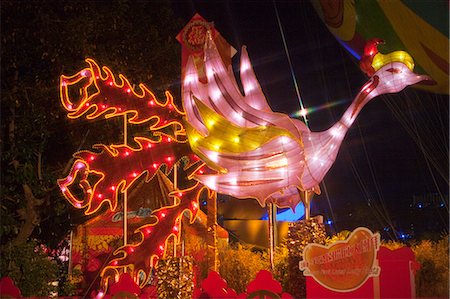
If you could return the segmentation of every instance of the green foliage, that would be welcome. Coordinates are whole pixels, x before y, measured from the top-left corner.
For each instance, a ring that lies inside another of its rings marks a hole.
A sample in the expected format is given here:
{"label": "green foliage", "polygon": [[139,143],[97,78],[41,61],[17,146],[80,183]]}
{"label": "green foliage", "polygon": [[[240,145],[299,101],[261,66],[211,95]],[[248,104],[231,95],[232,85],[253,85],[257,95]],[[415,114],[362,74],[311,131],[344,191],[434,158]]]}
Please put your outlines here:
{"label": "green foliage", "polygon": [[20,289],[23,296],[48,296],[56,288],[49,284],[57,279],[58,269],[56,263],[50,260],[48,256],[36,242],[30,241],[29,242],[15,246],[9,246],[1,248],[1,261],[0,276],[8,276],[12,278],[19,289]]}
{"label": "green foliage", "polygon": [[267,254],[253,251],[249,248],[239,244],[235,247],[228,246],[219,248],[219,257],[220,263],[219,270],[220,274],[227,282],[229,287],[233,288],[238,293],[245,292],[247,284],[256,277],[256,275],[261,269],[270,269]]}
{"label": "green foliage", "polygon": [[416,293],[418,297],[435,297],[448,298],[449,294],[449,240],[447,235],[437,242],[433,242],[429,240],[424,240],[412,247],[417,260],[422,265],[416,276]]}
{"label": "green foliage", "polygon": [[283,288],[283,290],[286,290],[289,283],[289,272],[288,274],[289,267],[289,263],[288,256],[289,252],[286,246],[285,245],[281,245],[276,248],[276,249],[274,257],[274,270],[273,275],[275,279],[276,280],[280,282]]}

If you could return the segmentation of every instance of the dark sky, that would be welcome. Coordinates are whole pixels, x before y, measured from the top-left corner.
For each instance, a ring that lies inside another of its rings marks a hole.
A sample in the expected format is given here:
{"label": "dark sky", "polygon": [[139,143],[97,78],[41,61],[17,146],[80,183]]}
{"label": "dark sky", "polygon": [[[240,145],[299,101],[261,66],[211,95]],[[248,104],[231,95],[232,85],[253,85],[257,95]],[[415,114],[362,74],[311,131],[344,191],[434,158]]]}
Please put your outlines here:
{"label": "dark sky", "polygon": [[[405,225],[400,221],[412,202],[413,197],[433,193],[448,198],[448,97],[410,89],[397,95],[375,99],[366,106],[345,138],[335,164],[325,178],[322,194],[314,199],[312,214],[322,214],[328,219],[334,218],[337,230],[348,229],[374,222],[386,227],[389,218],[400,232]],[[335,39],[318,17],[310,4],[305,1],[283,1],[276,3],[303,102],[306,108],[326,106],[338,102],[336,106],[319,110],[309,115],[309,124],[312,131],[325,130],[337,121],[367,79],[358,67],[358,63]],[[236,67],[241,46],[246,45],[258,79],[273,110],[290,114],[300,110],[292,77],[277,21],[273,1],[232,1],[222,2],[172,1],[175,14],[188,22],[196,11],[209,21],[213,21],[217,30],[238,50],[235,60]],[[420,144],[426,148],[425,155],[430,155],[445,174],[440,174],[435,167],[426,161]],[[360,213],[360,217],[349,223],[350,217],[355,217],[354,213]],[[388,213],[381,212],[384,204]]]}

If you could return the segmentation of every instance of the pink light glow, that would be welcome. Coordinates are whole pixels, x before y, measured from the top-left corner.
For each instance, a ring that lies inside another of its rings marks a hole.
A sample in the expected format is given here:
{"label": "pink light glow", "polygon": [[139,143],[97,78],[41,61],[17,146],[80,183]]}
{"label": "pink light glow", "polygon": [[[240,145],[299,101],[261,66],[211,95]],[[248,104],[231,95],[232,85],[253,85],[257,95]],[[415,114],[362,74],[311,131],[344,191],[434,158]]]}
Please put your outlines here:
{"label": "pink light glow", "polygon": [[[339,122],[326,131],[320,132],[311,132],[305,124],[299,120],[283,114],[273,112],[267,102],[254,73],[245,48],[241,52],[241,81],[246,95],[242,95],[233,75],[224,64],[212,39],[207,37],[205,49],[205,67],[208,79],[207,83],[189,79],[183,91],[182,99],[187,121],[201,136],[208,136],[216,127],[214,118],[203,119],[197,112],[196,101],[200,101],[214,112],[240,128],[250,128],[272,126],[288,131],[291,135],[279,136],[263,144],[256,150],[244,152],[225,152],[220,145],[220,139],[213,144],[199,144],[195,137],[191,139],[195,146],[195,151],[198,156],[204,156],[227,171],[218,174],[206,175],[199,169],[196,179],[213,190],[240,198],[256,197],[263,206],[268,198],[272,197],[279,206],[287,205],[294,207],[300,200],[298,192],[285,192],[297,187],[302,190],[319,192],[319,185],[333,164],[346,133],[360,111],[370,100],[381,94],[397,92],[408,86],[430,78],[423,76],[418,76],[409,70],[404,63],[394,62],[379,69],[362,88]],[[198,75],[193,60],[189,58],[185,73]],[[244,145],[250,141],[243,138],[234,138],[235,143]],[[307,109],[302,109],[300,113],[303,116],[307,114]],[[221,138],[216,128],[214,137]]]}

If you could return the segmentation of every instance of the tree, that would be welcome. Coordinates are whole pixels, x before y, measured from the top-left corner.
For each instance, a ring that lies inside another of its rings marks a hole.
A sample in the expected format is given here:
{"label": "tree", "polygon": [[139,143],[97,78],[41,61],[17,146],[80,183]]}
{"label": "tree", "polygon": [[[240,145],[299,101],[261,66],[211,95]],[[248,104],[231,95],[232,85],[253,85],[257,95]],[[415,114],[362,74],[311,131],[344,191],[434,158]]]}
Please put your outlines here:
{"label": "tree", "polygon": [[86,57],[93,57],[102,64],[111,67],[115,72],[125,74],[136,83],[145,82],[158,94],[175,85],[179,76],[179,48],[174,37],[181,28],[181,22],[174,18],[168,1],[149,1],[137,2],[125,0],[121,1],[21,1],[5,0],[1,6],[2,43],[1,94],[1,153],[1,244],[4,248],[18,246],[32,240],[54,247],[66,236],[74,219],[68,221],[68,217],[77,218],[80,222],[81,213],[69,213],[70,209],[56,186],[56,179],[65,175],[72,155],[77,149],[89,149],[92,144],[102,142],[114,143],[121,139],[121,128],[116,120],[92,122],[67,120],[59,103],[58,84],[60,74],[72,74],[85,67],[83,62]]}

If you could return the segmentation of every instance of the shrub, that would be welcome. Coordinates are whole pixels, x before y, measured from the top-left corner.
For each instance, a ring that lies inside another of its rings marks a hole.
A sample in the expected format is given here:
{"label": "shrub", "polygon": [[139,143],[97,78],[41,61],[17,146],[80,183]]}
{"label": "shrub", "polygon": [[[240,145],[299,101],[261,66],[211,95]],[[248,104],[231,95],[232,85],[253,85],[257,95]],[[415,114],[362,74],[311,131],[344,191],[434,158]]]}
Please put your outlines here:
{"label": "shrub", "polygon": [[267,254],[253,251],[249,248],[239,244],[235,247],[228,246],[219,248],[219,257],[220,263],[219,270],[220,274],[227,282],[229,287],[234,289],[238,293],[245,292],[247,284],[256,277],[257,272],[263,269],[270,269]]}
{"label": "shrub", "polygon": [[14,246],[4,246],[1,250],[1,258],[0,277],[7,276],[12,278],[18,288],[20,289],[23,296],[48,296],[57,289],[50,284],[57,279],[58,268],[55,262],[51,261],[48,256],[36,242],[28,241],[28,242]]}
{"label": "shrub", "polygon": [[417,259],[421,266],[416,276],[416,293],[418,297],[441,297],[448,298],[449,294],[449,244],[448,235],[437,242],[433,242],[429,240],[424,240],[412,247]]}

